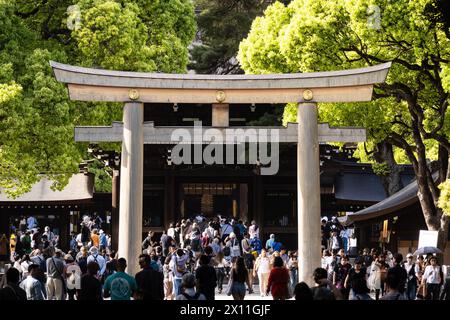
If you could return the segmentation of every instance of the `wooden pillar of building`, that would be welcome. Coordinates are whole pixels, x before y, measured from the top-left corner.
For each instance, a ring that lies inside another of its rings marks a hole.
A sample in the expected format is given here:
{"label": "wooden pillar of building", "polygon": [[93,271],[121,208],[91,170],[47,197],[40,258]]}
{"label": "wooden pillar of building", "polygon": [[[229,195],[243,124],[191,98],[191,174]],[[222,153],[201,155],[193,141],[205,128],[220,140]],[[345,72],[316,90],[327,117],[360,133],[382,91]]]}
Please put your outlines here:
{"label": "wooden pillar of building", "polygon": [[249,221],[248,212],[248,184],[246,183],[243,183],[239,184],[239,218],[244,222],[246,221],[251,222]]}
{"label": "wooden pillar of building", "polygon": [[111,222],[111,245],[113,250],[117,251],[118,249],[119,222],[119,210],[120,188],[120,177],[119,170],[113,170],[112,185],[112,202],[111,219],[110,224]]}
{"label": "wooden pillar of building", "polygon": [[165,179],[164,202],[165,200],[164,210],[163,225],[166,230],[169,228],[169,224],[176,221],[180,220],[175,215],[175,180],[173,175],[171,171],[166,172]]}
{"label": "wooden pillar of building", "polygon": [[252,181],[252,208],[253,208],[252,212],[251,219],[256,221],[256,222],[259,227],[261,240],[265,240],[263,238],[264,227],[263,223],[264,215],[264,207],[263,203],[264,199],[263,194],[263,188],[262,177],[259,175],[254,175]]}
{"label": "wooden pillar of building", "polygon": [[0,235],[5,234],[8,236],[9,236],[9,218],[8,211],[1,209],[0,210]]}
{"label": "wooden pillar of building", "polygon": [[59,245],[61,250],[65,252],[68,252],[69,248],[70,236],[70,214],[69,209],[66,209],[65,211],[60,214],[59,215],[60,236],[60,240]]}

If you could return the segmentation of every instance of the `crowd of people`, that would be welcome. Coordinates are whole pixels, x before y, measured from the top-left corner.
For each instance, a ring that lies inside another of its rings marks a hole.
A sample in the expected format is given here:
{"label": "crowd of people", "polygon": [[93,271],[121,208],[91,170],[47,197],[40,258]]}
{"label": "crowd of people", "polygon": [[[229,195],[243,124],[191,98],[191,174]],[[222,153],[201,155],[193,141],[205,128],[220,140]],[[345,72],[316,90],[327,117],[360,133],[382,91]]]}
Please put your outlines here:
{"label": "crowd of people", "polygon": [[436,256],[418,257],[416,262],[410,253],[403,262],[403,255],[365,249],[359,254],[349,239],[354,238],[354,234],[348,235],[346,245],[341,236],[344,230],[334,219],[322,221],[322,240],[323,248],[322,265],[315,270],[312,276],[316,286],[309,287],[305,282],[298,283],[298,257],[296,251],[288,251],[273,233],[263,242],[256,222],[247,223],[242,221],[218,216],[211,219],[200,216],[171,224],[160,236],[150,231],[142,243],[142,252],[137,258],[141,271],[135,274],[127,274],[127,261],[111,250],[110,239],[101,229],[101,224],[88,217],[84,217],[80,225],[80,232],[72,236],[67,254],[61,251],[50,228],[46,227],[39,240],[31,236],[35,231],[26,230],[17,240],[11,259],[11,266],[6,273],[6,286],[0,290],[0,300],[106,300],[214,300],[216,294],[224,293],[236,300],[242,300],[257,288],[261,296],[271,295],[274,300],[296,299],[301,300],[370,300],[374,294],[376,300],[434,299],[450,299],[449,279],[445,280]]}

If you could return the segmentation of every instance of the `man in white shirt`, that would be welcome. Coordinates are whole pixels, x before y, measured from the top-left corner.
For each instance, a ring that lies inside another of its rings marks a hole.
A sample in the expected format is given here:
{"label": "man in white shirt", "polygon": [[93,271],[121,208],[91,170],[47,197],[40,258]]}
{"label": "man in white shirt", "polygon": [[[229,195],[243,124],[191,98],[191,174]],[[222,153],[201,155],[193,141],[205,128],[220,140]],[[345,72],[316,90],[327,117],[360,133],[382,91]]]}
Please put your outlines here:
{"label": "man in white shirt", "polygon": [[441,274],[441,270],[439,265],[437,265],[437,258],[433,256],[430,259],[430,264],[425,268],[423,278],[426,284],[427,289],[427,293],[426,300],[439,300],[440,287],[442,279]]}

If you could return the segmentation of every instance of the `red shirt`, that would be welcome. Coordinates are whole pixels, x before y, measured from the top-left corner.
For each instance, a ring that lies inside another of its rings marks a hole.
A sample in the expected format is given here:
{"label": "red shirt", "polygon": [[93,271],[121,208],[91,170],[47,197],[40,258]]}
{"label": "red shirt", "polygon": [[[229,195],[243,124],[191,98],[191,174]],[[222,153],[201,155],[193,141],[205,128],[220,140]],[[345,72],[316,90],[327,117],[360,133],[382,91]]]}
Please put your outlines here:
{"label": "red shirt", "polygon": [[270,289],[273,297],[276,299],[282,297],[287,298],[288,294],[288,284],[290,280],[289,273],[287,269],[283,267],[276,267],[271,270],[268,281],[268,289]]}

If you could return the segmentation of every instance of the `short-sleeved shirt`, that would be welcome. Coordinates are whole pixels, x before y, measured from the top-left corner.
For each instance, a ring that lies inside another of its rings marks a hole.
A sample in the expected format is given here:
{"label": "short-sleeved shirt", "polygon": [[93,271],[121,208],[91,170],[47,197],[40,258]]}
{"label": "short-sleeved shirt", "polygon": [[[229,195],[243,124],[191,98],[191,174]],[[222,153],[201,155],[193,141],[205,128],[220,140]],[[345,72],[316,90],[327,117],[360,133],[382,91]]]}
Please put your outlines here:
{"label": "short-sleeved shirt", "polygon": [[100,299],[101,301],[101,284],[99,280],[95,277],[89,274],[86,274],[81,277],[81,289],[78,298],[80,300],[95,300]]}
{"label": "short-sleeved shirt", "polygon": [[123,272],[116,272],[108,277],[105,282],[104,287],[105,292],[110,292],[111,300],[129,300],[132,295],[137,289],[137,285],[135,279],[129,275]]}
{"label": "short-sleeved shirt", "polygon": [[352,268],[350,264],[348,263],[344,265],[340,263],[338,264],[337,264],[334,270],[336,273],[336,287],[340,289],[343,288],[344,282],[347,275],[351,268]]}

